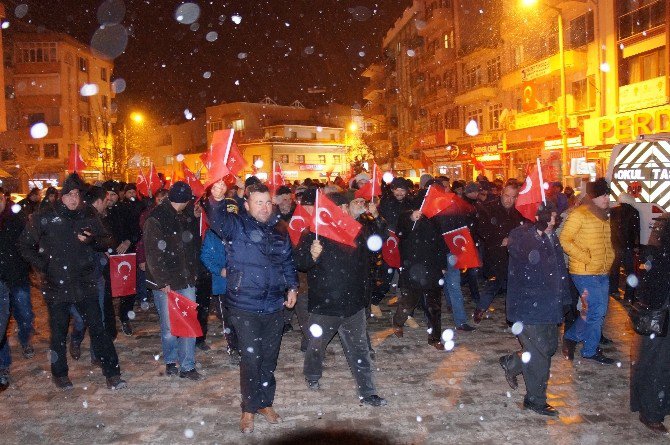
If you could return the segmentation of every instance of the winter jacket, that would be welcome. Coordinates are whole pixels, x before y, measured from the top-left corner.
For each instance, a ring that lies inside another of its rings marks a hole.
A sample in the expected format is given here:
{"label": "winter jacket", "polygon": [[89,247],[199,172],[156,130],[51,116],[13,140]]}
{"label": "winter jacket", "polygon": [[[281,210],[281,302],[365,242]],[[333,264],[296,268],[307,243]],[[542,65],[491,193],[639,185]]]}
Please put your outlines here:
{"label": "winter jacket", "polygon": [[596,216],[599,212],[591,201],[585,198],[585,203],[573,209],[568,215],[563,225],[560,236],[560,242],[569,259],[569,270],[571,274],[582,275],[608,275],[614,259],[614,252],[611,239],[610,222],[606,216]]}
{"label": "winter jacket", "polygon": [[401,214],[409,210],[416,208],[414,201],[409,194],[401,201],[397,200],[392,193],[382,197],[378,210],[380,215],[386,222],[390,230],[397,232],[398,220]]}
{"label": "winter jacket", "polygon": [[138,242],[139,242],[142,237],[142,232],[140,223],[140,219],[143,211],[151,205],[151,200],[147,198],[148,199],[137,199],[127,200],[121,203],[122,208],[128,225],[127,230],[128,235],[131,242],[131,249],[134,251]]}
{"label": "winter jacket", "polygon": [[[115,249],[123,242],[131,239],[131,226],[128,219],[127,210],[122,203],[115,203],[112,207],[107,209],[104,218],[106,225],[110,228],[116,244],[112,247]],[[133,253],[134,244],[132,242],[131,245],[126,253]]]}
{"label": "winter jacket", "polygon": [[539,234],[534,224],[529,223],[512,230],[509,235],[508,245],[509,257],[509,267],[507,289],[507,319],[513,322],[520,321],[527,324],[559,324],[563,318],[563,302],[570,302],[569,279],[562,249],[555,233],[549,235]]}
{"label": "winter jacket", "polygon": [[17,242],[25,227],[25,216],[20,213],[17,214],[10,210],[10,206],[6,206],[4,210],[0,215],[0,280],[6,283],[11,287],[15,285],[29,283],[29,265],[25,262],[20,253],[18,247]]}
{"label": "winter jacket", "polygon": [[613,247],[617,250],[632,249],[639,246],[640,230],[640,220],[639,213],[631,204],[623,203],[611,210],[610,217],[611,234]]}
{"label": "winter jacket", "polygon": [[213,230],[209,229],[206,232],[201,251],[200,257],[202,262],[211,273],[212,277],[212,295],[225,295],[227,287],[227,279],[221,276],[221,272],[226,266],[226,260],[225,243]]}
{"label": "winter jacket", "polygon": [[298,289],[298,282],[292,250],[285,223],[279,224],[279,218],[275,215],[266,223],[259,222],[247,213],[240,215],[228,212],[226,202],[211,199],[204,204],[210,226],[226,243],[227,265],[227,284],[226,305],[244,311],[259,313],[275,313],[283,309],[284,298],[287,289]]}
{"label": "winter jacket", "polygon": [[[47,303],[56,303],[78,302],[88,298],[97,299],[97,285],[100,274],[100,261],[98,253],[105,251],[112,246],[111,237],[104,228],[96,212],[92,207],[84,205],[75,210],[69,210],[60,200],[52,208],[32,214],[32,220],[19,239],[19,249],[23,257],[37,270],[45,275],[42,289]],[[77,238],[84,228],[93,234],[85,243]]]}
{"label": "winter jacket", "polygon": [[301,270],[307,271],[308,289],[308,309],[310,313],[330,316],[349,317],[369,305],[369,299],[366,292],[370,277],[370,266],[374,253],[367,248],[367,238],[375,233],[382,236],[386,233],[384,221],[377,218],[373,224],[366,224],[367,230],[361,230],[356,240],[356,247],[347,246],[322,236],[319,240],[323,247],[321,255],[314,262],[310,250],[316,234],[310,232],[302,238],[295,255],[297,267]]}
{"label": "winter jacket", "polygon": [[166,199],[152,211],[147,219],[143,228],[143,238],[146,257],[146,264],[147,286],[152,289],[159,289],[168,285],[174,290],[183,289],[190,286],[195,286],[200,266],[200,256],[201,242],[199,234],[198,219],[194,216],[192,203],[181,212],[175,210],[170,201]]}
{"label": "winter jacket", "polygon": [[481,203],[477,205],[477,220],[474,228],[475,238],[482,243],[483,251],[483,267],[485,276],[506,277],[508,272],[508,252],[506,247],[502,245],[503,240],[508,237],[510,232],[521,225],[524,219],[516,208],[505,209],[499,199],[494,204],[486,205]]}
{"label": "winter jacket", "polygon": [[441,288],[439,282],[443,276],[442,270],[446,269],[448,250],[442,237],[439,224],[436,219],[427,219],[424,215],[414,224],[410,217],[413,211],[409,210],[400,215],[398,223],[398,234],[400,241],[400,248],[402,263],[398,287],[425,290],[432,290]]}

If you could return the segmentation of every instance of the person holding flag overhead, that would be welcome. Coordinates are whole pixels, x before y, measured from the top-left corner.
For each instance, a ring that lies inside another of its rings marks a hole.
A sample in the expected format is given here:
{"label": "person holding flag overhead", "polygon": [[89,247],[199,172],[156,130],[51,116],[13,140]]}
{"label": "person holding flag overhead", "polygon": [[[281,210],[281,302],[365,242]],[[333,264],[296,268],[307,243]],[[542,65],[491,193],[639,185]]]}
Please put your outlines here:
{"label": "person holding flag overhead", "polygon": [[[170,188],[167,199],[155,207],[143,225],[143,241],[146,258],[146,269],[147,283],[153,292],[154,300],[160,320],[162,346],[167,376],[177,375],[192,380],[200,380],[201,376],[196,369],[195,354],[195,337],[176,336],[171,326],[170,307],[170,299],[171,291],[176,292],[185,300],[196,301],[196,285],[200,264],[200,252],[201,244],[197,220],[194,214],[192,200],[192,191],[189,185],[179,180]],[[196,317],[195,324],[199,328]]]}
{"label": "person holding flag overhead", "polygon": [[282,308],[292,307],[296,304],[298,282],[291,244],[287,232],[278,230],[279,217],[272,212],[272,200],[268,188],[262,184],[251,184],[246,188],[247,200],[243,203],[247,213],[240,215],[228,212],[224,200],[227,188],[223,180],[212,184],[210,199],[203,206],[211,227],[227,244],[227,292],[225,302],[230,315],[230,320],[236,332],[241,360],[240,364],[241,408],[240,430],[244,433],[251,433],[254,429],[254,418],[256,413],[263,415],[268,422],[275,424],[282,420],[273,407],[276,385],[274,374],[276,368],[284,321]]}
{"label": "person holding flag overhead", "polygon": [[[353,219],[362,212],[351,209],[349,202],[342,193],[332,193],[325,195],[318,193],[315,207],[313,232],[306,235],[298,247],[296,255],[296,263],[301,270],[306,270],[308,274],[309,310],[309,341],[305,355],[304,374],[308,387],[313,390],[319,390],[326,348],[335,334],[339,334],[343,349],[351,371],[357,383],[358,392],[362,402],[372,406],[386,405],[386,400],[378,396],[374,382],[366,326],[366,309],[368,302],[365,293],[371,256],[374,254],[368,246],[374,236],[379,240],[377,250],[381,249],[384,228],[380,221],[375,222],[376,230],[367,230],[361,234],[361,224]],[[356,227],[347,231],[338,227]],[[322,226],[330,226],[324,231]],[[374,207],[372,212],[378,216]]]}

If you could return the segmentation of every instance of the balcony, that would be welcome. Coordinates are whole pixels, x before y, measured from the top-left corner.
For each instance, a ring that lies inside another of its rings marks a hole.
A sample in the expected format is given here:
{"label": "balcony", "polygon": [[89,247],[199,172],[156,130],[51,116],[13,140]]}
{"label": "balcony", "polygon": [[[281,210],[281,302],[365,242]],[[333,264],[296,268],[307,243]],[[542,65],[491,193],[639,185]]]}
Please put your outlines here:
{"label": "balcony", "polygon": [[458,105],[466,105],[477,102],[482,101],[494,99],[498,96],[498,88],[492,86],[484,85],[458,95],[454,99],[454,103]]}
{"label": "balcony", "polygon": [[618,39],[622,40],[664,25],[666,17],[666,4],[667,0],[658,0],[658,1],[621,15],[618,19]]}
{"label": "balcony", "polygon": [[662,76],[655,78],[619,87],[619,112],[626,112],[661,105],[668,103],[668,97],[666,93],[666,76]]}
{"label": "balcony", "polygon": [[[525,82],[548,76],[560,76],[560,56],[558,53],[549,57],[506,74],[501,78],[500,85],[501,89],[508,90],[515,88]],[[579,71],[585,71],[588,63],[587,55],[586,51],[570,50],[565,50],[565,69],[567,74]]]}
{"label": "balcony", "polygon": [[378,95],[382,94],[384,90],[382,85],[378,84],[374,83],[376,84],[371,84],[363,88],[363,95],[364,99],[369,100],[371,101],[376,99]]}
{"label": "balcony", "polygon": [[432,11],[431,17],[426,18],[426,26],[418,31],[419,34],[423,36],[431,35],[433,33],[437,31],[442,31],[446,25],[452,23],[452,13],[451,9],[442,7],[443,8],[437,8]]}

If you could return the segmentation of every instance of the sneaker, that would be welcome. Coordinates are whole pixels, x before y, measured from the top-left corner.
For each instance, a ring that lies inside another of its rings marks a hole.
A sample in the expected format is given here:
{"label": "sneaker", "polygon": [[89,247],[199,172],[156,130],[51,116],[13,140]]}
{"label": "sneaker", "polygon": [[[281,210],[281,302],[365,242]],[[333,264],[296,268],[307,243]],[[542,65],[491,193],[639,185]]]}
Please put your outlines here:
{"label": "sneaker", "polygon": [[10,383],[9,378],[9,370],[7,369],[1,369],[0,372],[0,392],[4,391],[8,388]]}
{"label": "sneaker", "polygon": [[115,390],[122,389],[127,387],[127,382],[118,375],[115,376],[109,377],[106,379],[107,387],[112,390]]}
{"label": "sneaker", "polygon": [[211,349],[211,347],[204,341],[200,341],[202,342],[196,342],[195,346],[199,349],[203,351],[210,351]]}
{"label": "sneaker", "polygon": [[377,318],[381,318],[383,317],[383,313],[378,305],[371,305],[370,308],[371,316]]}
{"label": "sneaker", "polygon": [[605,356],[602,352],[603,351],[597,351],[597,353],[590,357],[584,356],[582,358],[590,360],[593,360],[599,363],[606,365],[611,365],[615,363],[615,360],[609,357]]}
{"label": "sneaker", "polygon": [[81,356],[81,344],[80,342],[72,341],[71,339],[70,344],[70,349],[69,347],[71,357],[75,360],[79,360]]}
{"label": "sneaker", "polygon": [[361,403],[376,407],[383,406],[387,405],[387,401],[383,398],[380,397],[376,395],[371,395],[361,399]]}
{"label": "sneaker", "polygon": [[170,376],[178,375],[179,373],[178,369],[176,364],[172,363],[168,364],[166,364],[165,375]]}
{"label": "sneaker", "polygon": [[30,344],[29,344],[24,347],[23,348],[23,354],[24,358],[29,359],[33,358],[35,354],[35,351],[32,345]]}
{"label": "sneaker", "polygon": [[54,377],[54,384],[59,388],[63,390],[69,390],[73,389],[73,385],[68,376],[63,376],[61,377]]}
{"label": "sneaker", "polygon": [[316,391],[320,389],[320,385],[318,381],[316,380],[306,380],[308,388],[311,390]]}
{"label": "sneaker", "polygon": [[121,323],[122,329],[123,334],[127,336],[131,336],[133,335],[133,331],[131,325],[129,321],[125,321]]}
{"label": "sneaker", "polygon": [[198,373],[196,369],[191,369],[193,370],[185,371],[181,371],[179,372],[179,376],[180,378],[184,378],[195,381],[201,380],[202,378],[201,374]]}
{"label": "sneaker", "polygon": [[559,417],[559,412],[555,408],[548,404],[545,404],[542,406],[531,403],[524,400],[523,405],[523,409],[529,409],[541,415],[552,417]]}
{"label": "sneaker", "polygon": [[470,332],[476,330],[476,328],[469,325],[470,324],[465,323],[455,328],[459,331],[464,332]]}
{"label": "sneaker", "polygon": [[414,329],[418,329],[420,326],[412,316],[409,316],[406,321],[406,325],[411,328]]}
{"label": "sneaker", "polygon": [[518,389],[518,381],[517,377],[509,373],[508,364],[508,356],[502,356],[499,358],[499,362],[505,373],[505,377],[507,382],[512,389]]}

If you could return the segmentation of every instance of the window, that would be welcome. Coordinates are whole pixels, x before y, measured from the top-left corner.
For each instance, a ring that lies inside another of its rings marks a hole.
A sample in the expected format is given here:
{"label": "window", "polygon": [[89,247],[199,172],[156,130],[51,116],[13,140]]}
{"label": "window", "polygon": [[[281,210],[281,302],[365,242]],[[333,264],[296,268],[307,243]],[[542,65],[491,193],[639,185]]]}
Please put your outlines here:
{"label": "window", "polygon": [[445,111],[444,121],[445,119],[445,128],[450,129],[457,129],[460,127],[459,122],[459,117],[458,108],[453,108]]}
{"label": "window", "polygon": [[80,132],[85,133],[90,133],[91,131],[91,121],[90,117],[84,116],[80,116],[80,129],[79,127]]}
{"label": "window", "polygon": [[209,132],[212,133],[215,131],[218,131],[223,129],[223,125],[222,121],[218,120],[220,121],[214,121],[209,123]]}
{"label": "window", "polygon": [[581,80],[572,83],[572,92],[574,100],[574,111],[581,111],[590,110],[595,108],[596,95],[595,76],[591,75]]}
{"label": "window", "polygon": [[306,163],[305,162],[305,155],[296,155],[296,157],[297,163],[302,164]]}
{"label": "window", "polygon": [[16,155],[13,149],[11,148],[2,148],[0,151],[0,161],[12,161],[16,160]]}
{"label": "window", "polygon": [[80,56],[78,60],[79,66],[79,70],[83,72],[87,72],[88,70],[88,59],[81,57]]}
{"label": "window", "polygon": [[316,132],[312,132],[311,135],[311,139],[313,140],[317,140],[317,134]]}
{"label": "window", "polygon": [[500,129],[500,115],[502,111],[502,104],[495,104],[490,106],[489,107],[489,121],[490,129]]}
{"label": "window", "polygon": [[166,156],[164,160],[164,165],[173,165],[174,161],[174,157],[172,156]]}
{"label": "window", "polygon": [[102,81],[106,81],[108,80],[107,69],[108,68],[102,67],[100,70],[101,75],[101,79]]}
{"label": "window", "polygon": [[53,42],[23,42],[17,44],[17,63],[24,63],[53,62],[58,61],[57,43]]}
{"label": "window", "polygon": [[326,162],[326,156],[324,155],[318,155],[319,164],[320,164],[324,165]]}
{"label": "window", "polygon": [[594,41],[594,15],[593,11],[590,11],[585,14],[574,19],[570,22],[569,39],[569,44],[571,48],[575,48],[583,46]]}
{"label": "window", "polygon": [[665,48],[659,48],[659,49],[640,54],[623,60],[620,72],[621,80],[620,85],[626,85],[652,79],[666,75],[665,54]]}
{"label": "window", "polygon": [[466,124],[472,120],[476,120],[480,132],[482,131],[483,111],[480,107],[479,109],[475,109],[471,110],[466,113],[466,118],[465,120]]}
{"label": "window", "polygon": [[473,88],[477,86],[482,83],[481,73],[481,69],[480,65],[475,67],[472,67],[466,70],[464,80],[464,89],[469,89]]}
{"label": "window", "polygon": [[337,164],[341,163],[341,155],[333,155],[333,163]]}
{"label": "window", "polygon": [[488,82],[491,83],[495,82],[499,80],[501,76],[501,65],[500,56],[495,58],[487,61],[487,70]]}
{"label": "window", "polygon": [[280,162],[285,164],[289,162],[289,155],[285,155],[287,154],[283,155],[280,155]]}
{"label": "window", "polygon": [[330,134],[330,139],[331,141],[335,141],[336,139],[336,135],[333,133]]}
{"label": "window", "polygon": [[298,137],[298,135],[296,131],[291,131],[290,134],[290,139],[297,139]]}
{"label": "window", "polygon": [[59,158],[59,150],[58,143],[47,143],[49,144],[44,144],[44,158],[56,159]]}
{"label": "window", "polygon": [[109,97],[105,95],[102,95],[101,98],[101,104],[103,109],[108,109],[109,107]]}
{"label": "window", "polygon": [[445,33],[443,37],[444,41],[444,48],[448,49],[451,48],[455,48],[454,34],[453,29],[451,32]]}
{"label": "window", "polygon": [[237,131],[243,131],[245,128],[245,122],[243,119],[240,119],[232,121],[231,125],[234,130]]}
{"label": "window", "polygon": [[40,153],[39,145],[37,144],[27,144],[26,147],[26,153],[29,157],[34,158],[35,158],[39,157]]}
{"label": "window", "polygon": [[44,123],[45,121],[45,114],[43,113],[33,113],[28,115],[28,125],[32,127],[34,125],[37,123]]}
{"label": "window", "polygon": [[448,88],[453,89],[457,88],[456,77],[456,70],[454,69],[450,69],[444,73],[444,78],[443,82],[445,87]]}
{"label": "window", "polygon": [[262,161],[262,159],[261,155],[253,155],[252,158],[252,165],[256,166],[256,162],[259,161],[263,162]]}

